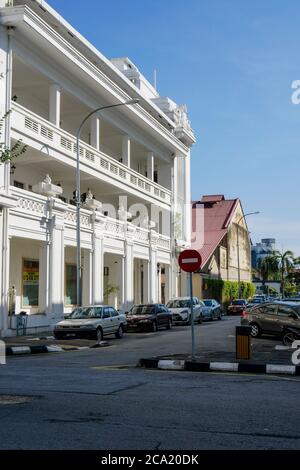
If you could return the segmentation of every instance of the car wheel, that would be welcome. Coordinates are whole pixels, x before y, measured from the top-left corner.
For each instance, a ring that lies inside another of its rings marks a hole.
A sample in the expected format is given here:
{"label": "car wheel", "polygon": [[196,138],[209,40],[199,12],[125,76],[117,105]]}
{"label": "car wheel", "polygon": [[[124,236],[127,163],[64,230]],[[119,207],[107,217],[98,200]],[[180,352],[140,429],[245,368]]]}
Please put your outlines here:
{"label": "car wheel", "polygon": [[191,316],[189,315],[187,320],[185,324],[187,325],[191,325]]}
{"label": "car wheel", "polygon": [[253,338],[256,338],[260,337],[261,333],[261,331],[259,325],[256,323],[252,323],[250,324],[251,328],[251,333],[250,333]]}
{"label": "car wheel", "polygon": [[116,338],[118,339],[122,339],[124,335],[124,330],[123,325],[120,325],[116,333],[115,334]]}
{"label": "car wheel", "polygon": [[153,332],[157,332],[158,330],[157,322],[155,321],[153,321],[152,324],[152,330]]}
{"label": "car wheel", "polygon": [[286,346],[291,346],[293,343],[297,338],[295,334],[291,332],[284,334],[283,339],[283,344]]}
{"label": "car wheel", "polygon": [[219,313],[218,320],[221,321],[222,319],[222,315],[221,310]]}
{"label": "car wheel", "polygon": [[103,339],[103,332],[101,328],[97,328],[96,332],[96,336],[95,334],[97,342],[100,343]]}
{"label": "car wheel", "polygon": [[203,320],[201,313],[199,316],[198,323],[201,324],[202,324]]}
{"label": "car wheel", "polygon": [[169,318],[166,328],[168,330],[170,330],[172,327],[172,322]]}

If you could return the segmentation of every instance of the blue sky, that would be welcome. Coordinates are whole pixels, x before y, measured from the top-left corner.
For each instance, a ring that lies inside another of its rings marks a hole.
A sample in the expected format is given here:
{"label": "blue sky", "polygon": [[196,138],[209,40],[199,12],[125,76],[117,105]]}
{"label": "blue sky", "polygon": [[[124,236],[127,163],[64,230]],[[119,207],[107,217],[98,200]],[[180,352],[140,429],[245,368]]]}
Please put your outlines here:
{"label": "blue sky", "polygon": [[158,92],[186,105],[198,140],[192,151],[192,195],[195,200],[206,194],[223,193],[228,199],[240,196],[245,212],[260,211],[260,215],[249,217],[248,221],[253,243],[264,237],[276,237],[278,249],[293,249],[300,256],[300,223],[299,212],[300,190],[300,105],[291,104],[292,82],[300,78],[299,39],[300,0],[126,0],[113,0],[107,2],[96,0],[49,0],[50,4],[101,51],[107,57],[129,56],[148,79],[152,80],[154,68],[158,74]]}

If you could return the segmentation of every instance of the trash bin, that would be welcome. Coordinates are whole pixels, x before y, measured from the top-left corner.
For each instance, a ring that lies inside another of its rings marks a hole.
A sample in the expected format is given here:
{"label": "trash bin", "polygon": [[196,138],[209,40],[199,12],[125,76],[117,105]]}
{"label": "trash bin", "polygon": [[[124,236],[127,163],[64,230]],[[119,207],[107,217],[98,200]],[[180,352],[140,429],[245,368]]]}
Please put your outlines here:
{"label": "trash bin", "polygon": [[16,315],[16,324],[17,336],[24,336],[26,335],[27,325],[27,316],[26,312],[20,312],[20,314],[18,315]]}
{"label": "trash bin", "polygon": [[238,359],[247,360],[251,358],[251,327],[249,326],[237,326],[236,329],[236,359]]}

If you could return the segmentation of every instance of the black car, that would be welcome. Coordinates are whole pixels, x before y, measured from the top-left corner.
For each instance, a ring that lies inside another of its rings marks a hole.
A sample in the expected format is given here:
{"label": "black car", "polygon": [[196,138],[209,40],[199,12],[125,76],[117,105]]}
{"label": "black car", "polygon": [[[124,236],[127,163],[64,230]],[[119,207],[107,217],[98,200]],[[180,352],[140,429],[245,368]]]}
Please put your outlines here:
{"label": "black car", "polygon": [[296,302],[281,302],[265,303],[255,306],[244,312],[241,320],[241,324],[251,326],[251,337],[258,337],[264,334],[281,336],[285,327],[300,328],[300,304]]}
{"label": "black car", "polygon": [[167,329],[171,329],[172,325],[172,314],[165,305],[161,304],[139,304],[141,305],[136,305],[128,312],[127,317],[127,330],[146,330],[157,331],[159,328],[164,327]]}

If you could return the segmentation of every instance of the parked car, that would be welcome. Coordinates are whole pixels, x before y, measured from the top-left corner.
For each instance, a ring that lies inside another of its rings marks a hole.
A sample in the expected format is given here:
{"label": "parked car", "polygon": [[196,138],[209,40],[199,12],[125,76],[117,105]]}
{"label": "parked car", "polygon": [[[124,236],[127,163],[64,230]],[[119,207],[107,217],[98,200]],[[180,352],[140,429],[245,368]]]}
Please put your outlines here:
{"label": "parked car", "polygon": [[94,305],[96,306],[91,306],[75,308],[68,318],[55,324],[54,335],[56,339],[61,339],[70,336],[74,336],[80,338],[95,339],[100,342],[105,336],[114,334],[117,338],[122,338],[127,324],[126,316],[115,310],[112,306],[104,305]]}
{"label": "parked car", "polygon": [[251,337],[258,337],[264,334],[268,334],[282,336],[283,329],[286,327],[295,328],[300,328],[300,304],[295,302],[281,302],[267,303],[263,303],[252,308],[244,312],[241,320],[241,324],[251,326]]}
{"label": "parked car", "polygon": [[156,331],[162,327],[164,327],[167,329],[171,329],[172,325],[172,314],[166,306],[162,304],[143,304],[139,305],[136,305],[128,312],[127,317],[127,325],[128,329],[143,330],[148,329],[146,330]]}
{"label": "parked car", "polygon": [[204,299],[203,302],[205,306],[204,306],[202,310],[202,314],[203,320],[213,320],[217,319],[218,320],[222,320],[222,309],[220,304],[214,299]]}
{"label": "parked car", "polygon": [[287,302],[300,302],[300,297],[286,297],[288,298],[283,298],[282,301]]}
{"label": "parked car", "polygon": [[233,300],[227,309],[227,314],[230,315],[241,314],[245,309],[247,305],[247,300],[243,299],[236,299],[238,300]]}
{"label": "parked car", "polygon": [[[167,304],[167,308],[171,311],[172,315],[172,319],[173,323],[181,323],[190,324],[191,320],[191,302],[190,297],[179,297],[181,298],[171,299]],[[196,297],[193,297],[193,314],[195,322],[202,323],[202,311],[205,306],[203,302]]]}

